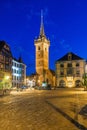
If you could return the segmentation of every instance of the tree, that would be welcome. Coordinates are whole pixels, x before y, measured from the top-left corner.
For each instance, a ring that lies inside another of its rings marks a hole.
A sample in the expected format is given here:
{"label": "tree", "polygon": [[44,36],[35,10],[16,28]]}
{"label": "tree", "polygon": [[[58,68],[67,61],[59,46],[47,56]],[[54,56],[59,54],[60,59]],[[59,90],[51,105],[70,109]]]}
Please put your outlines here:
{"label": "tree", "polygon": [[87,89],[87,73],[84,73],[83,78],[83,85],[85,89],[86,91]]}

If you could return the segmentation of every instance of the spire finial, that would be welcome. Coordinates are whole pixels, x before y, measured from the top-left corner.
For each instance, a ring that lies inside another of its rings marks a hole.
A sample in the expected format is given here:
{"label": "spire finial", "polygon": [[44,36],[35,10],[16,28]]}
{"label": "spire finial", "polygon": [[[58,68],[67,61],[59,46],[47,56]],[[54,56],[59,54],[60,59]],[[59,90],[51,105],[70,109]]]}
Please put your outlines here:
{"label": "spire finial", "polygon": [[40,33],[40,37],[46,36],[45,35],[44,30],[43,17],[43,10],[41,10],[41,20]]}
{"label": "spire finial", "polygon": [[41,8],[41,25],[43,25],[43,10]]}

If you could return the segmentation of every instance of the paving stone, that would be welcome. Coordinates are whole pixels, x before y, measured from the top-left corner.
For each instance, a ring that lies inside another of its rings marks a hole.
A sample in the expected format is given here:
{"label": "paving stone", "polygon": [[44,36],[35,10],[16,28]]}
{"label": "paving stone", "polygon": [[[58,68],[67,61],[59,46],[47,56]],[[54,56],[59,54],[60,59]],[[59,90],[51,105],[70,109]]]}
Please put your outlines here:
{"label": "paving stone", "polygon": [[[54,98],[57,96],[61,94],[57,91],[32,91],[31,89],[31,92],[21,92],[16,94],[15,92],[14,96],[12,93],[10,96],[4,97],[1,99],[0,100],[1,105],[0,108],[0,130],[79,130],[79,129],[62,115],[54,109],[48,104],[47,103],[48,98],[53,101],[52,98],[56,99]],[[65,96],[65,93],[64,94]]]}

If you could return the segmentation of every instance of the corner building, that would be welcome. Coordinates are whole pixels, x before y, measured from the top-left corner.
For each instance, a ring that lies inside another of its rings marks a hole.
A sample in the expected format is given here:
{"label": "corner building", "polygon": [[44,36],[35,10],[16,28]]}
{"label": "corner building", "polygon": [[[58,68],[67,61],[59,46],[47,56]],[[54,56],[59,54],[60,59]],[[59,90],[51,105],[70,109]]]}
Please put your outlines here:
{"label": "corner building", "polygon": [[16,87],[19,88],[23,86],[24,85],[26,85],[26,66],[23,62],[21,57],[20,56],[18,60],[15,58],[12,59],[12,87]]}
{"label": "corner building", "polygon": [[82,86],[83,76],[83,75],[85,71],[85,67],[86,63],[85,59],[82,58],[71,52],[68,53],[61,58],[56,61],[56,81],[57,87],[80,87]]}
{"label": "corner building", "polygon": [[12,55],[10,47],[5,41],[0,41],[0,89],[7,89],[11,87],[12,85],[12,73],[11,69],[12,65]]}

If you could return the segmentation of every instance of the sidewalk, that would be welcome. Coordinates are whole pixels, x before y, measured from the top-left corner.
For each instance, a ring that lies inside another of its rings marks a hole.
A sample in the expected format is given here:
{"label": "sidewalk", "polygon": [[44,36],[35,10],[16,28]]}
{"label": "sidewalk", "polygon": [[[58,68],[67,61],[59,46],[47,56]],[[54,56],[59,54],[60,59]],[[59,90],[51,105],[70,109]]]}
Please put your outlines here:
{"label": "sidewalk", "polygon": [[[72,120],[78,123],[80,126],[81,128],[81,125],[85,127],[83,130],[87,130],[87,93],[82,94],[84,95],[78,95],[78,97],[75,96],[74,98],[72,97],[62,98],[58,99],[60,98],[58,97],[52,99],[52,98],[47,99],[48,104],[50,104],[50,105],[64,116],[70,120]],[[79,114],[81,113],[80,111],[84,112],[82,113],[84,114]],[[86,109],[85,111],[83,108],[83,107]]]}
{"label": "sidewalk", "polygon": [[20,90],[15,89],[11,90],[10,94],[14,94],[13,95],[17,94],[17,95],[25,93],[30,93],[36,90],[32,89],[34,88],[30,88],[26,89]]}

